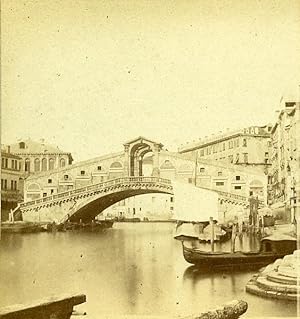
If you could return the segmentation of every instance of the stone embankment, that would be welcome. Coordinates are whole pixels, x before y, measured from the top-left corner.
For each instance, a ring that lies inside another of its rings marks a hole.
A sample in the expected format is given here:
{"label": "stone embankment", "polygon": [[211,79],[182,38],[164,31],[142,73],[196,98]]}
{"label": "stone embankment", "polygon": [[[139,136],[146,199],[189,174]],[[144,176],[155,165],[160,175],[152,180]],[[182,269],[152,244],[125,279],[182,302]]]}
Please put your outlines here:
{"label": "stone embankment", "polygon": [[297,301],[300,296],[300,284],[297,279],[300,272],[300,250],[296,250],[292,255],[288,255],[281,259],[276,260],[274,263],[269,265],[257,274],[253,276],[251,280],[247,283],[246,287],[246,291],[263,297],[267,297],[271,298]]}

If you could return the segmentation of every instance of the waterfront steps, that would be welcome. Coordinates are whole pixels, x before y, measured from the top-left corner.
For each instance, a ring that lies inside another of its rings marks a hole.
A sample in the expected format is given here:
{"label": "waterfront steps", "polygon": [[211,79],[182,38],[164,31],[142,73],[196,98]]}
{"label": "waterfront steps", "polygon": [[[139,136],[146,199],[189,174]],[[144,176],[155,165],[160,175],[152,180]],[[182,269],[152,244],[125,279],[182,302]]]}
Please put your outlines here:
{"label": "waterfront steps", "polygon": [[274,263],[269,265],[257,274],[253,276],[246,286],[246,291],[260,296],[297,301],[300,296],[300,284],[298,278],[299,271],[300,267],[300,250],[296,250],[292,255],[288,255],[281,259],[276,260]]}

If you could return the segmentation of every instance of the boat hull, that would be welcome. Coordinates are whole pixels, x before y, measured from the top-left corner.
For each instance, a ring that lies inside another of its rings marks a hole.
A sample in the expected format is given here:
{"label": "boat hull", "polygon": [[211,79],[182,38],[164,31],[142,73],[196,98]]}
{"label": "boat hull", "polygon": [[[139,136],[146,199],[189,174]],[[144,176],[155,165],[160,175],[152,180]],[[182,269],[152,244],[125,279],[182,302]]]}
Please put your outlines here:
{"label": "boat hull", "polygon": [[86,223],[88,224],[81,223],[83,224],[75,223],[65,225],[65,229],[68,230],[75,230],[92,231],[100,231],[104,229],[111,228],[113,227],[114,221],[112,220],[105,220],[101,221],[97,221],[93,223]]}
{"label": "boat hull", "polygon": [[284,256],[289,253],[277,253],[267,252],[247,253],[240,252],[230,253],[214,253],[199,251],[196,249],[185,247],[183,244],[183,251],[184,259],[188,262],[194,265],[204,267],[219,267],[242,266],[249,266],[253,265],[262,266],[266,265],[275,261],[275,260]]}
{"label": "boat hull", "polygon": [[3,223],[1,226],[1,232],[4,233],[34,233],[42,231],[42,229],[39,225],[26,223]]}

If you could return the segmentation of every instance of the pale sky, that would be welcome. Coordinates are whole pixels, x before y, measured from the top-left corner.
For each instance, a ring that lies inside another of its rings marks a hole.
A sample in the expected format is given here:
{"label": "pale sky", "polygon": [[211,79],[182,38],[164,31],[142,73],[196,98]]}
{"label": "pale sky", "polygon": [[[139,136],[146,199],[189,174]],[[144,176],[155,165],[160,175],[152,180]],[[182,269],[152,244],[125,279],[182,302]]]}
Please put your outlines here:
{"label": "pale sky", "polygon": [[42,138],[66,151],[70,151],[76,161],[121,150],[124,142],[141,135],[164,144],[167,149],[176,151],[179,145],[224,130],[271,123],[275,121],[281,95],[298,95],[300,80],[300,1],[211,1],[105,1],[95,0],[69,1],[41,0],[37,1],[2,0],[2,58],[2,143],[13,143],[20,139],[29,137],[35,140]]}

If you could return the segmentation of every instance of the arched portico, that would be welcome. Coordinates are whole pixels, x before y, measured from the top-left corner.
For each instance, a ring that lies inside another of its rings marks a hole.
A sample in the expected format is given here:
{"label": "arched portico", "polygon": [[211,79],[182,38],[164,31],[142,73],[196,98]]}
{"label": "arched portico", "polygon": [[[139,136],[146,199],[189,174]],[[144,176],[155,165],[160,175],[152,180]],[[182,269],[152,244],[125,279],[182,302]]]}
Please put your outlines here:
{"label": "arched portico", "polygon": [[125,154],[124,163],[124,176],[143,176],[143,158],[147,153],[152,152],[153,154],[153,167],[152,176],[159,177],[160,173],[159,166],[159,153],[163,146],[161,143],[154,142],[150,140],[141,137],[124,144],[124,150]]}

